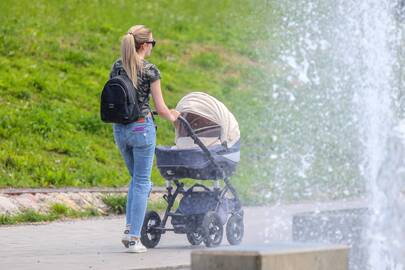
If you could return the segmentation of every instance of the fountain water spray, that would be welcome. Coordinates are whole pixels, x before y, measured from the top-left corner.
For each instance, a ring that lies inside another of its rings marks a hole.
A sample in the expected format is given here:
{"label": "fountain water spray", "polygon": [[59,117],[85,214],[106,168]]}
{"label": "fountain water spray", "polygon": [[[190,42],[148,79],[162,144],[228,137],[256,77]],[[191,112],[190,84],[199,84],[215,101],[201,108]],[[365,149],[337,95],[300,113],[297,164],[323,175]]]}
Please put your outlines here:
{"label": "fountain water spray", "polygon": [[[401,82],[404,76],[402,67],[404,58],[400,51],[404,43],[402,37],[404,1],[398,0],[349,0],[323,1],[307,0],[305,1],[286,1],[280,4],[283,11],[283,23],[280,35],[281,47],[280,58],[274,63],[282,67],[284,82],[279,77],[273,84],[273,97],[285,96],[290,111],[299,111],[304,117],[298,118],[303,124],[298,126],[292,136],[300,137],[302,143],[310,145],[297,156],[304,157],[310,155],[311,159],[304,159],[293,176],[307,181],[304,176],[310,175],[319,179],[329,178],[331,184],[327,193],[329,197],[335,193],[337,197],[365,193],[368,201],[369,217],[364,237],[368,255],[368,269],[385,270],[405,270],[405,264],[405,167],[405,125],[401,124],[404,114],[401,110],[404,93]],[[347,185],[350,194],[339,188],[338,178]],[[320,190],[319,181],[311,186],[312,195]],[[308,139],[303,139],[308,133],[313,136]],[[364,189],[359,188],[358,182],[363,183]],[[358,187],[361,192],[351,192]],[[334,147],[331,156],[330,145]],[[315,109],[318,114],[311,114]],[[314,123],[306,122],[308,118]],[[289,144],[288,149],[295,147]]]}

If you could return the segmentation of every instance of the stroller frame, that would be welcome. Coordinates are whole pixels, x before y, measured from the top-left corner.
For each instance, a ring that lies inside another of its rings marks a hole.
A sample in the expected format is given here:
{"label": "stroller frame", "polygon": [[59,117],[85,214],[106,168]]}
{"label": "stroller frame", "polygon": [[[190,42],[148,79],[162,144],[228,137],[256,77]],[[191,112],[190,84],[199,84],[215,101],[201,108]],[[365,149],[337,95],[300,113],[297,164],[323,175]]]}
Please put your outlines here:
{"label": "stroller frame", "polygon": [[[206,221],[204,216],[205,225],[212,228],[212,224],[208,222],[211,220],[216,227],[221,226],[221,231],[220,240],[218,235],[213,238],[209,236],[210,232],[209,230],[202,231],[200,239],[191,239],[187,236],[190,243],[194,245],[199,245],[203,240],[206,246],[214,246],[219,245],[222,239],[222,225],[219,219],[219,216],[215,214],[218,210],[222,202],[226,200],[225,196],[229,190],[233,197],[233,203],[230,210],[227,215],[231,214],[233,226],[238,226],[238,235],[228,236],[228,230],[232,232],[232,228],[227,229],[227,234],[228,242],[234,245],[239,244],[243,235],[243,214],[242,205],[238,195],[235,189],[232,185],[219,164],[217,164],[211,153],[198,137],[187,120],[183,117],[179,115],[178,120],[186,129],[189,135],[202,150],[209,160],[222,175],[220,179],[209,181],[214,181],[214,187],[212,190],[201,184],[195,184],[187,190],[191,190],[195,187],[201,187],[208,191],[213,192],[217,200],[216,204],[215,211],[209,211],[211,216]],[[169,217],[174,218],[183,217],[187,219],[188,215],[172,212],[172,209],[179,194],[187,194],[183,184],[179,179],[171,180],[166,180],[166,186],[167,194],[163,194],[163,199],[168,203],[162,221],[156,212],[149,212],[146,214],[141,234],[141,242],[147,247],[152,248],[156,246],[160,240],[160,235],[168,231],[173,231],[176,233],[193,233],[189,231],[176,232],[175,228],[165,228]],[[224,180],[225,187],[221,189],[218,182],[220,180]],[[151,226],[147,224],[151,220],[155,220],[155,224]],[[148,239],[148,234],[155,235],[155,239]],[[176,187],[173,193],[173,187],[171,182],[174,182]],[[228,223],[230,222],[231,218],[229,218]]]}

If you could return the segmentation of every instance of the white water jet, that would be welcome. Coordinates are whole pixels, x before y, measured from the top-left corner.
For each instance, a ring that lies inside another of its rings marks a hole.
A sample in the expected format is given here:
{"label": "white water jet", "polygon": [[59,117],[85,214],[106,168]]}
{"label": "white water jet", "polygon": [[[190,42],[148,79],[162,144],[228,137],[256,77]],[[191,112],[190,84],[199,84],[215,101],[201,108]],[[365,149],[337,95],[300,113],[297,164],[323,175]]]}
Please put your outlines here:
{"label": "white water jet", "polygon": [[[287,159],[295,159],[297,167],[292,175],[290,167],[287,173],[279,169],[278,176],[281,182],[276,185],[283,187],[279,194],[286,193],[288,177],[304,180],[300,188],[310,194],[317,194],[326,188],[318,183],[306,182],[316,177],[330,180],[328,196],[336,192],[336,197],[341,197],[358,186],[352,183],[364,182],[364,192],[367,198],[370,217],[367,223],[365,239],[368,256],[367,270],[405,270],[405,156],[405,125],[402,119],[405,115],[401,110],[405,103],[405,91],[402,87],[404,57],[401,53],[401,48],[404,44],[402,34],[405,2],[398,0],[350,0],[324,1],[306,0],[304,1],[283,1],[280,5],[284,16],[281,32],[278,36],[282,42],[280,56],[275,64],[282,67],[284,80],[279,78],[274,84],[272,97],[277,96],[277,103],[284,97],[294,96],[294,104],[285,102],[288,112],[299,111],[304,117],[298,118],[302,123],[286,114],[285,120],[295,125],[295,129],[284,137],[300,138],[302,145],[294,145],[292,138],[284,148],[288,155]],[[336,181],[340,177],[352,177],[352,179],[339,179],[348,182],[348,188],[342,191]],[[335,156],[330,157],[330,145],[334,145],[333,152]],[[339,173],[343,167],[352,173]],[[310,163],[306,161],[309,153],[312,157]],[[311,164],[318,164],[317,170],[313,169]],[[335,164],[333,159],[342,159]],[[310,192],[303,187],[310,186]],[[284,161],[280,159],[280,168]],[[360,194],[357,190],[352,195]],[[314,109],[320,113],[313,114]]]}
{"label": "white water jet", "polygon": [[405,225],[403,216],[405,212],[404,201],[402,194],[405,165],[404,144],[400,134],[393,131],[399,120],[396,113],[395,102],[401,89],[397,88],[402,75],[398,73],[400,62],[399,52],[400,42],[400,31],[394,13],[396,1],[374,1],[367,0],[357,6],[357,10],[351,13],[351,23],[359,30],[354,37],[353,43],[357,48],[357,58],[353,62],[356,78],[354,82],[355,88],[354,103],[357,107],[360,136],[363,147],[363,163],[361,167],[361,173],[367,182],[368,204],[370,215],[366,236],[369,248],[368,253],[368,268],[379,270],[399,270],[405,269]]}

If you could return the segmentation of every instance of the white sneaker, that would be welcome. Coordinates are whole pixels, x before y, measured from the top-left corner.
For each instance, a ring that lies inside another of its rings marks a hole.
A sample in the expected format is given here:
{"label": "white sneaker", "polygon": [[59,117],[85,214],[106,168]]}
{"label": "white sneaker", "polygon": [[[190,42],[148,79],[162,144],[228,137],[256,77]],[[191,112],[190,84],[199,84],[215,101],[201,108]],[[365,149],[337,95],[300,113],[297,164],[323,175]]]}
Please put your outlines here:
{"label": "white sneaker", "polygon": [[129,241],[129,246],[127,252],[136,253],[140,253],[148,251],[146,250],[148,249],[144,246],[143,245],[139,239],[137,240],[133,240]]}
{"label": "white sneaker", "polygon": [[130,247],[129,246],[130,238],[129,233],[129,229],[126,229],[124,232],[123,237],[122,235],[122,239],[121,241],[126,248]]}

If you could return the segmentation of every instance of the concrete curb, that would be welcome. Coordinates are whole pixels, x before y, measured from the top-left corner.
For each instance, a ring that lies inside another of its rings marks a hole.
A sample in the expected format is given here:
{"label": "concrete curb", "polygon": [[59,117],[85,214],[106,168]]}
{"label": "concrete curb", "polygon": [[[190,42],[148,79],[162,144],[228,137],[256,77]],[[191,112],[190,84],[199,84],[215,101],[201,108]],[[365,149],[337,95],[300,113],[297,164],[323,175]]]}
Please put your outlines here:
{"label": "concrete curb", "polygon": [[132,270],[190,270],[191,265],[179,265],[177,266],[160,267],[154,268],[156,267],[150,268],[142,268],[141,269],[137,268]]}
{"label": "concrete curb", "polygon": [[[0,214],[4,214],[15,215],[27,209],[31,209],[43,213],[47,213],[51,204],[59,203],[67,206],[75,210],[98,209],[101,213],[105,213],[109,208],[103,201],[103,197],[110,195],[126,195],[127,191],[127,187],[122,187],[118,188],[95,188],[87,189],[71,188],[49,189],[6,189],[0,190]],[[150,201],[158,201],[164,192],[165,188],[157,187],[152,190],[150,197]]]}
{"label": "concrete curb", "polygon": [[[13,195],[17,195],[29,193],[29,194],[46,193],[83,193],[81,192],[90,193],[123,193],[128,191],[128,187],[108,188],[100,188],[96,187],[92,188],[81,188],[68,187],[64,188],[12,188],[0,189],[0,194]],[[166,189],[163,187],[153,187],[152,193],[163,193]]]}

